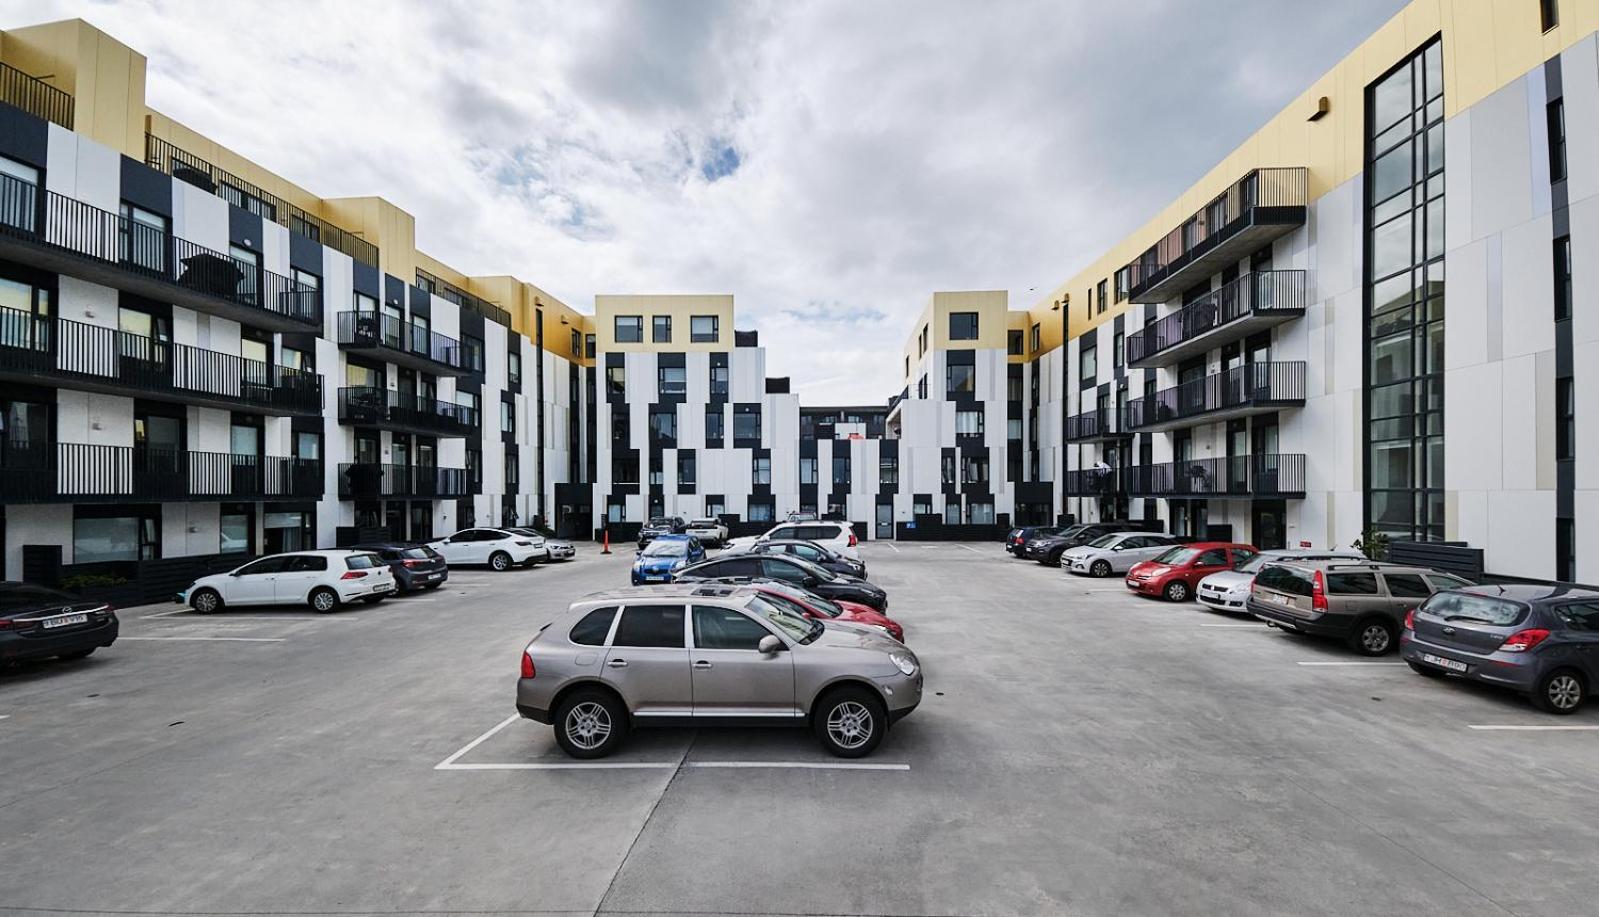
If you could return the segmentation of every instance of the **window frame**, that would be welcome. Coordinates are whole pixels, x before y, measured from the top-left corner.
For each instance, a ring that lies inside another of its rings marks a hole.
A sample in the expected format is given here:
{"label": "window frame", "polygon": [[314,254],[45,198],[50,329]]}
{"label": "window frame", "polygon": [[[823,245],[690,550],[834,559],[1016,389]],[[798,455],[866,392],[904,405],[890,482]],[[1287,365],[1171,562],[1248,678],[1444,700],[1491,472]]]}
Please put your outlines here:
{"label": "window frame", "polygon": [[[716,343],[720,340],[718,315],[690,315],[690,343]],[[710,323],[710,329],[707,333],[700,331],[698,327],[703,320]]]}
{"label": "window frame", "polygon": [[670,343],[672,339],[672,315],[651,315],[651,343]]}
{"label": "window frame", "polygon": [[[643,343],[644,329],[643,315],[638,314],[630,315],[616,315],[613,319],[613,340],[619,344],[630,344]],[[628,335],[624,335],[624,327],[630,326]]]}
{"label": "window frame", "polygon": [[[980,338],[980,322],[979,313],[972,311],[948,313],[948,339],[952,341],[974,341]],[[966,325],[969,320],[969,329]]]}

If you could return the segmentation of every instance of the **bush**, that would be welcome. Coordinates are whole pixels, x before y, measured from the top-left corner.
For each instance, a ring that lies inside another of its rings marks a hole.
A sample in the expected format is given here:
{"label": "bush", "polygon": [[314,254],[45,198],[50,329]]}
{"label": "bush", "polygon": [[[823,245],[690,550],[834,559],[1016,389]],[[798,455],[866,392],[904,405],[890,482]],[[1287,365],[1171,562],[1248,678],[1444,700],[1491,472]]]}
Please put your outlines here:
{"label": "bush", "polygon": [[126,578],[120,576],[105,574],[78,574],[64,578],[61,582],[61,588],[69,590],[96,587],[116,586],[127,583]]}
{"label": "bush", "polygon": [[1370,560],[1379,561],[1387,558],[1390,542],[1390,538],[1388,534],[1367,528],[1352,544],[1351,547],[1362,552]]}

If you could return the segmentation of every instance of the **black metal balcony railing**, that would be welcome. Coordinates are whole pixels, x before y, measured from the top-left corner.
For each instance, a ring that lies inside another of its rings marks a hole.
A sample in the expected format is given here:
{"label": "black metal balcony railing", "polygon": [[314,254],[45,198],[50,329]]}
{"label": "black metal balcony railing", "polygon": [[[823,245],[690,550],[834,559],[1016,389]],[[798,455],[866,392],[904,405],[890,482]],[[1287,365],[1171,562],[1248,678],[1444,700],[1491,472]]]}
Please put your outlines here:
{"label": "black metal balcony railing", "polygon": [[339,466],[338,485],[340,497],[344,499],[379,499],[393,497],[431,498],[444,499],[468,495],[467,469],[372,463],[344,463]]}
{"label": "black metal balcony railing", "polygon": [[346,424],[377,426],[444,436],[467,436],[478,430],[480,425],[479,413],[475,408],[400,393],[396,391],[373,387],[346,387],[339,390],[339,421]]}
{"label": "black metal balcony railing", "polygon": [[140,447],[61,443],[27,444],[9,443],[0,448],[0,503],[238,501],[320,498],[323,492],[322,464],[316,459],[160,450]]}
{"label": "black metal balcony railing", "polygon": [[37,187],[10,176],[0,175],[0,237],[21,241],[49,255],[66,255],[68,262],[42,265],[67,271],[79,264],[116,269],[110,281],[97,272],[85,279],[115,284],[115,278],[144,280],[133,291],[179,301],[171,294],[182,293],[181,304],[192,305],[197,298],[243,308],[244,313],[258,312],[312,327],[321,322],[321,295],[318,289],[109,211],[54,192],[41,193]]}
{"label": "black metal balcony railing", "polygon": [[1306,362],[1300,361],[1286,362],[1261,362],[1239,366],[1171,387],[1131,401],[1126,406],[1125,426],[1129,431],[1144,430],[1183,425],[1182,421],[1197,421],[1218,416],[1241,416],[1250,412],[1305,403]]}
{"label": "black metal balcony railing", "polygon": [[1113,408],[1097,408],[1066,418],[1065,437],[1068,442],[1077,442],[1119,438],[1127,435]]}
{"label": "black metal balcony railing", "polygon": [[1159,463],[1106,470],[1084,469],[1066,471],[1064,493],[1069,496],[1092,497],[1134,496],[1188,499],[1248,497],[1261,498],[1302,498],[1305,493],[1305,455],[1277,453]]}
{"label": "black metal balcony railing", "polygon": [[337,314],[338,343],[343,347],[375,349],[393,356],[408,357],[425,362],[424,367],[433,371],[464,371],[462,346],[459,341],[397,317],[373,312],[348,311]]}
{"label": "black metal balcony railing", "polygon": [[1231,257],[1231,253],[1220,251],[1234,238],[1245,244],[1261,244],[1305,222],[1308,193],[1308,170],[1303,167],[1255,169],[1244,176],[1127,265],[1129,273],[1129,291],[1132,301],[1159,301],[1167,297],[1178,275],[1221,256]]}
{"label": "black metal balcony railing", "polygon": [[232,410],[285,415],[319,415],[322,409],[321,378],[317,374],[191,346],[160,341],[106,327],[68,320],[45,318],[17,310],[0,308],[0,376],[17,381],[52,379],[97,391],[134,392],[159,399],[184,403],[209,402]]}
{"label": "black metal balcony railing", "polygon": [[70,130],[74,128],[74,100],[71,95],[11,66],[0,63],[0,100],[33,115],[55,123]]}
{"label": "black metal balcony railing", "polygon": [[352,257],[356,260],[377,268],[379,251],[375,245],[352,232],[325,221],[239,177],[152,135],[146,134],[146,162],[150,167],[216,195],[233,204]]}
{"label": "black metal balcony railing", "polygon": [[418,267],[416,271],[417,286],[432,295],[438,296],[479,314],[508,328],[511,327],[511,317],[508,311],[466,291]]}
{"label": "black metal balcony railing", "polygon": [[1168,365],[1191,353],[1212,348],[1243,337],[1260,328],[1302,316],[1305,310],[1305,272],[1301,270],[1251,272],[1203,296],[1127,337],[1125,347],[1127,364],[1134,368]]}

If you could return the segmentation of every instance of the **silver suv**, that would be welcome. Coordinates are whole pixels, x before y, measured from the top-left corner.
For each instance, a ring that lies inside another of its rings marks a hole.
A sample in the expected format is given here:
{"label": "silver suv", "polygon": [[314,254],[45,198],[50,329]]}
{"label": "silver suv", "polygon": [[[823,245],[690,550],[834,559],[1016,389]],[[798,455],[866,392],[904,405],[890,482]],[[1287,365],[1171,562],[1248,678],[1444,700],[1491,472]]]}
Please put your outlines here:
{"label": "silver suv", "polygon": [[1426,568],[1366,561],[1322,560],[1265,564],[1255,576],[1246,607],[1251,614],[1277,628],[1291,632],[1340,638],[1352,649],[1366,656],[1381,656],[1395,648],[1406,615],[1435,592],[1471,585],[1467,580]]}
{"label": "silver suv", "polygon": [[613,590],[585,597],[540,631],[524,650],[516,704],[521,716],[553,726],[557,743],[574,758],[598,758],[615,751],[631,727],[645,725],[787,725],[811,727],[826,750],[841,757],[863,757],[878,747],[890,725],[914,710],[921,699],[923,678],[918,659],[906,646],[871,629],[845,623],[808,619],[762,598],[756,588],[713,584],[678,584]]}

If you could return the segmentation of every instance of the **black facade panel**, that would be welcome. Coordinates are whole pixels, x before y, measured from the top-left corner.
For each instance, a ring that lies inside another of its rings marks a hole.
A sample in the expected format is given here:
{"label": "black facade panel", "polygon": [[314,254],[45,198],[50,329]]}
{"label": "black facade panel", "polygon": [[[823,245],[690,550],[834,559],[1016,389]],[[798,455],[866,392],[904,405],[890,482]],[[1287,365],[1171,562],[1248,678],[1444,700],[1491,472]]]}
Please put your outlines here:
{"label": "black facade panel", "polygon": [[380,298],[380,276],[376,267],[357,261],[353,263],[352,287],[356,291],[372,297],[376,299]]}
{"label": "black facade panel", "polygon": [[686,368],[686,353],[682,352],[660,352],[656,354],[657,367]]}
{"label": "black facade panel", "polygon": [[173,200],[172,178],[134,159],[124,156],[120,160],[120,194],[122,199],[148,211],[171,217]]}
{"label": "black facade panel", "polygon": [[410,315],[431,319],[432,315],[431,305],[432,297],[427,291],[415,285],[408,285]]}
{"label": "black facade panel", "polygon": [[48,130],[46,121],[6,104],[0,104],[0,154],[41,170],[47,169]]}
{"label": "black facade panel", "polygon": [[459,311],[459,326],[461,335],[469,335],[482,339],[485,335],[485,326],[486,320],[485,316],[478,312],[462,307]]}
{"label": "black facade panel", "polygon": [[384,290],[382,299],[387,304],[404,308],[406,304],[406,283],[395,276],[384,274]]}
{"label": "black facade panel", "polygon": [[321,277],[325,272],[325,267],[323,247],[320,243],[298,233],[291,232],[289,236],[290,244],[290,267],[311,273]]}
{"label": "black facade panel", "polygon": [[241,208],[229,205],[229,243],[259,252],[263,251],[264,230],[262,217]]}

